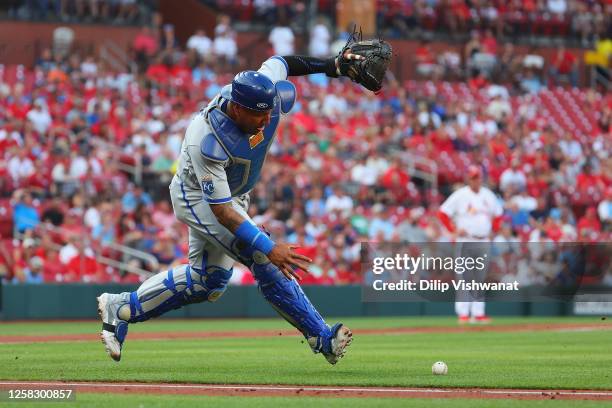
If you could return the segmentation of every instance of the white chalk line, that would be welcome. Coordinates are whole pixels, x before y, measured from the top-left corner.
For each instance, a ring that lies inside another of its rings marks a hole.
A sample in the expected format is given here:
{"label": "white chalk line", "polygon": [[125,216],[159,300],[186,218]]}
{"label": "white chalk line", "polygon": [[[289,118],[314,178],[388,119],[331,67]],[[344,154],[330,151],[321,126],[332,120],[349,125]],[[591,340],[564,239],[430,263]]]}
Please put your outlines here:
{"label": "white chalk line", "polygon": [[478,388],[466,389],[454,388],[450,389],[430,388],[377,388],[373,387],[355,388],[322,387],[310,386],[275,386],[253,385],[219,385],[197,384],[161,384],[107,383],[85,382],[72,383],[66,382],[22,382],[0,381],[0,387],[5,386],[75,387],[122,388],[163,389],[169,389],[216,390],[259,391],[326,392],[361,393],[365,392],[376,393],[392,393],[421,394],[426,393],[437,394],[451,393],[455,394],[462,393],[468,395],[477,394],[526,396],[539,395],[612,397],[612,391],[575,391],[548,389],[536,390],[522,390],[484,389]]}

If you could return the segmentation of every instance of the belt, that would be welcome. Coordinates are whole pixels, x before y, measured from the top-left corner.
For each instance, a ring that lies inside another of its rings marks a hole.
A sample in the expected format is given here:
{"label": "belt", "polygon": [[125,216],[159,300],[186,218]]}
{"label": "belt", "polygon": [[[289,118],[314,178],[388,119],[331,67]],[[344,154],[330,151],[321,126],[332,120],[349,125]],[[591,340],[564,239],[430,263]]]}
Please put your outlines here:
{"label": "belt", "polygon": [[487,236],[482,236],[470,235],[466,235],[468,236],[460,237],[463,242],[470,242],[467,240],[473,240],[486,241],[490,238]]}

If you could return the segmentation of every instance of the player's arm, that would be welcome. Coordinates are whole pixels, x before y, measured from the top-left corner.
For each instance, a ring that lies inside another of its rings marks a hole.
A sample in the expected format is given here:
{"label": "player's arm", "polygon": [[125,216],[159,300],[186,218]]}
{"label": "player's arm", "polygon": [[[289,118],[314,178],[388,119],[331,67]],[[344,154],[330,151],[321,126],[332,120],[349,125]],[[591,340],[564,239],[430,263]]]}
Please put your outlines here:
{"label": "player's arm", "polygon": [[293,269],[298,268],[308,272],[312,260],[293,251],[296,246],[279,243],[275,243],[269,236],[250,221],[245,218],[233,208],[231,194],[225,170],[226,160],[219,154],[216,161],[213,152],[209,152],[208,158],[204,157],[199,146],[189,146],[189,152],[192,159],[192,164],[196,175],[201,184],[204,201],[208,202],[212,212],[220,223],[242,241],[266,255],[271,262],[275,265],[290,279],[295,278],[300,279]]}
{"label": "player's arm", "polygon": [[240,225],[245,221],[245,218],[232,208],[232,201],[231,190],[228,183],[225,167],[229,159],[222,150],[217,150],[211,149],[207,152],[207,156],[203,156],[201,147],[195,146],[188,146],[194,171],[202,189],[203,200],[207,202],[218,221],[231,232],[235,232]]}
{"label": "player's arm", "polygon": [[492,211],[492,228],[493,232],[498,232],[500,229],[504,219],[504,213],[503,206],[500,200],[494,193],[490,191],[490,196]]}
{"label": "player's arm", "polygon": [[[262,66],[258,71],[263,73],[275,82],[279,80],[285,79],[289,76],[301,76],[322,73],[330,77],[336,78],[342,75],[339,66],[339,57],[332,57],[324,59],[309,56],[295,55],[289,56],[274,56],[265,61]],[[365,57],[351,53],[351,59],[360,59]]]}
{"label": "player's arm", "polygon": [[211,210],[219,222],[238,237],[241,241],[245,242],[266,255],[271,262],[278,267],[285,276],[290,279],[295,278],[299,280],[302,278],[296,273],[294,268],[298,268],[308,272],[311,259],[294,251],[298,246],[275,242],[263,231],[255,225],[241,216],[238,212],[234,210],[231,203],[223,204],[210,204]]}
{"label": "player's arm", "polygon": [[274,57],[286,63],[286,72],[288,76],[299,76],[319,73],[323,73],[330,77],[345,76],[369,90],[376,92],[381,90],[383,81],[390,63],[392,55],[392,46],[384,40],[362,40],[361,34],[354,31],[341,51],[334,57],[323,59],[307,56],[292,56]]}
{"label": "player's arm", "polygon": [[330,77],[338,77],[339,75],[337,61],[337,57],[334,57],[323,59],[307,56],[296,55],[292,56],[286,56],[280,57],[287,63],[287,76],[301,76],[320,73],[325,74]]}
{"label": "player's arm", "polygon": [[294,251],[299,246],[275,242],[263,231],[255,225],[241,216],[238,212],[234,210],[231,203],[225,204],[214,204],[210,205],[211,210],[219,222],[238,237],[242,241],[247,243],[257,250],[265,254],[272,263],[277,266],[286,277],[290,279],[295,278],[299,280],[302,278],[296,273],[295,268],[298,268],[308,272],[311,259]]}
{"label": "player's arm", "polygon": [[327,59],[322,59],[313,57],[312,56],[274,56],[265,61],[257,72],[262,73],[268,77],[274,82],[286,80],[288,76],[301,76],[319,73],[323,73],[334,78],[338,76],[337,71],[336,58],[332,57]]}
{"label": "player's arm", "polygon": [[449,232],[454,233],[456,229],[452,218],[455,214],[457,206],[457,195],[454,191],[440,207],[437,215],[440,221],[446,228]]}
{"label": "player's arm", "polygon": [[379,39],[367,40],[362,40],[361,32],[354,30],[346,44],[336,56],[321,59],[315,57],[298,55],[280,56],[274,56],[265,61],[259,71],[270,78],[274,82],[286,80],[288,76],[300,76],[321,73],[334,78],[342,76],[348,77],[353,81],[372,91],[377,92],[381,90],[383,80],[388,70],[392,55],[392,47],[388,42]]}

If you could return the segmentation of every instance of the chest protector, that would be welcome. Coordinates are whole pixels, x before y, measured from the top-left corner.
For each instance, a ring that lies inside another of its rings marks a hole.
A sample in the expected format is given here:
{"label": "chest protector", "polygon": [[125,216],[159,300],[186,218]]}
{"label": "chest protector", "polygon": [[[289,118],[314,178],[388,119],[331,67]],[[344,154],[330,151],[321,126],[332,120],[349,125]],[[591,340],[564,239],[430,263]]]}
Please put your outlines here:
{"label": "chest protector", "polygon": [[230,162],[225,168],[228,183],[233,197],[239,196],[252,190],[259,178],[268,151],[273,142],[280,119],[282,113],[288,113],[295,102],[296,96],[295,87],[288,81],[277,81],[277,100],[272,110],[270,122],[261,132],[255,135],[247,135],[240,130],[231,118],[225,114],[221,108],[226,101],[223,96],[231,93],[231,85],[225,86],[220,95],[205,109],[205,114],[210,126],[212,133],[208,134],[202,139],[201,152],[207,159],[215,161]]}

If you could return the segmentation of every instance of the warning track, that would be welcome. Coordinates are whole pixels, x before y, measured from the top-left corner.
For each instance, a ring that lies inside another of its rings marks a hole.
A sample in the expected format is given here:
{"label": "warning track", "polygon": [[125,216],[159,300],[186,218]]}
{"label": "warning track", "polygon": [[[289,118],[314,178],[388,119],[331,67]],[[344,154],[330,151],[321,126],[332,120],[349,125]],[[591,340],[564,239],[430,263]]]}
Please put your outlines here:
{"label": "warning track", "polygon": [[[575,323],[560,323],[556,324],[518,324],[494,326],[431,327],[416,327],[373,329],[356,329],[352,332],[361,335],[375,335],[379,334],[390,335],[433,333],[495,332],[518,332],[541,331],[581,331],[612,330],[612,324],[606,323],[593,324]],[[246,338],[284,336],[299,336],[295,330],[242,330],[240,331],[198,331],[188,332],[184,331],[178,332],[132,332],[129,336],[129,340],[156,340],[179,339],[228,338]],[[0,344],[15,343],[58,342],[81,341],[99,341],[99,334],[97,333],[78,334],[28,335],[0,335]]]}
{"label": "warning track", "polygon": [[79,393],[151,394],[178,395],[271,397],[304,396],[346,398],[350,397],[367,398],[454,398],[477,399],[505,399],[538,400],[547,399],[612,401],[612,390],[565,390],[507,389],[460,388],[395,388],[373,387],[305,386],[273,385],[245,385],[231,384],[225,385],[203,384],[134,383],[80,382],[62,382],[0,381],[0,390],[17,389],[48,389],[69,388]]}

